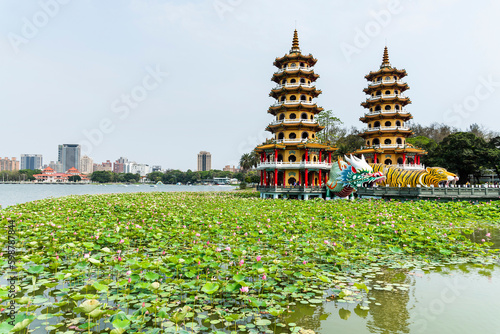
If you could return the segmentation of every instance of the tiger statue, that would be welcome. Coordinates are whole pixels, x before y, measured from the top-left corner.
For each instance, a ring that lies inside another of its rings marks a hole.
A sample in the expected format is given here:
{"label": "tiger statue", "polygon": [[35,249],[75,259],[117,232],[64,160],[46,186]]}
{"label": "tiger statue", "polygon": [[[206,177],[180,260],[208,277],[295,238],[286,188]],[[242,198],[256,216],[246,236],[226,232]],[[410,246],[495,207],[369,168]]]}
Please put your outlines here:
{"label": "tiger statue", "polygon": [[409,170],[389,165],[381,164],[375,163],[377,164],[370,164],[372,167],[374,172],[381,172],[387,177],[381,184],[381,186],[389,185],[391,187],[415,187],[420,186],[427,187],[431,186],[438,187],[440,184],[447,185],[451,182],[455,183],[459,179],[457,175],[449,172],[445,169],[440,167],[427,167],[426,169],[418,170]]}

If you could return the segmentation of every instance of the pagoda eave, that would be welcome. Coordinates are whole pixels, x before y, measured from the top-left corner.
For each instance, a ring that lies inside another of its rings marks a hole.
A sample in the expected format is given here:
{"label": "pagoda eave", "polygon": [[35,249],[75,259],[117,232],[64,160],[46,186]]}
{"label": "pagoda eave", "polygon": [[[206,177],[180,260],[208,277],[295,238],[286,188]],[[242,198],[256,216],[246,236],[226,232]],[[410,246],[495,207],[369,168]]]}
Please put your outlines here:
{"label": "pagoda eave", "polygon": [[272,89],[271,93],[268,95],[274,98],[278,98],[281,94],[285,93],[290,94],[295,93],[299,94],[302,93],[306,93],[310,95],[314,98],[318,97],[323,92],[320,90],[318,90],[314,87],[306,88],[308,87],[297,86],[299,87],[284,87],[276,89]]}
{"label": "pagoda eave", "polygon": [[277,72],[272,75],[271,81],[278,83],[285,77],[286,78],[290,76],[291,77],[296,77],[299,73],[303,79],[304,78],[311,80],[311,82],[315,82],[320,76],[317,74],[310,71],[305,71],[301,69],[298,69],[294,70],[289,70],[281,72]]}
{"label": "pagoda eave", "polygon": [[257,146],[254,150],[255,152],[259,153],[263,152],[267,150],[277,149],[282,150],[286,148],[286,145],[279,143],[271,143],[269,144],[265,144]]}
{"label": "pagoda eave", "polygon": [[403,92],[409,89],[409,87],[407,83],[399,83],[396,82],[391,84],[383,83],[379,84],[381,85],[371,86],[363,89],[363,93],[364,92],[370,96],[371,92],[376,91],[382,89],[393,88],[397,88],[402,92]]}
{"label": "pagoda eave", "polygon": [[324,108],[316,106],[317,105],[305,105],[301,104],[295,105],[288,105],[282,104],[284,105],[277,106],[273,106],[269,107],[268,112],[269,113],[275,116],[276,116],[276,114],[280,112],[295,111],[299,112],[303,110],[306,111],[312,112],[313,114],[317,114],[323,111],[325,109]]}
{"label": "pagoda eave", "polygon": [[406,70],[405,69],[401,69],[401,70],[391,67],[384,67],[376,71],[371,71],[369,74],[365,75],[365,79],[369,80],[367,81],[371,81],[376,77],[382,75],[387,75],[396,74],[398,75],[400,79],[406,76],[407,74]]}
{"label": "pagoda eave", "polygon": [[386,103],[398,103],[402,106],[405,106],[412,103],[410,99],[408,98],[401,98],[397,97],[393,98],[383,98],[371,100],[367,100],[359,104],[365,108],[370,108],[370,106],[374,106],[381,102]]}
{"label": "pagoda eave", "polygon": [[404,121],[408,121],[414,117],[410,114],[402,114],[394,112],[395,113],[383,113],[371,115],[366,115],[359,118],[360,121],[364,123],[375,120],[392,119],[400,119]]}
{"label": "pagoda eave", "polygon": [[271,124],[266,127],[266,131],[268,131],[274,133],[277,131],[282,130],[297,130],[306,129],[312,131],[320,131],[324,129],[326,127],[318,124],[302,123],[303,122],[297,124],[293,124]]}
{"label": "pagoda eave", "polygon": [[302,61],[306,63],[310,66],[314,66],[317,62],[317,61],[316,57],[315,59],[312,54],[306,55],[304,55],[299,52],[295,52],[293,53],[287,54],[282,57],[277,57],[273,63],[273,65],[279,68],[281,68],[282,64],[291,60],[293,60]]}

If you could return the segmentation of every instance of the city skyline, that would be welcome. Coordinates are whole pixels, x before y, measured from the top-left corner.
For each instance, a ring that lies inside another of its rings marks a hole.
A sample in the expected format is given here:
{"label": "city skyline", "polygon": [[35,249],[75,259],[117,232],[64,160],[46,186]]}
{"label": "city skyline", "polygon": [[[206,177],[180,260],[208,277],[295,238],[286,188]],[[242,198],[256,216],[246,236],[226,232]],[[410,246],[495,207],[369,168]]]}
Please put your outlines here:
{"label": "city skyline", "polygon": [[[23,140],[11,141],[0,148],[2,156],[18,157],[25,152],[36,152],[43,155],[46,161],[57,161],[54,146],[64,142],[82,144],[82,154],[104,162],[117,151],[136,160],[175,169],[197,169],[191,156],[202,147],[213,154],[213,168],[221,169],[226,165],[237,165],[240,157],[272,135],[262,130],[273,118],[265,112],[273,101],[267,94],[274,85],[270,80],[273,69],[272,60],[288,51],[295,25],[298,31],[303,53],[313,53],[319,60],[315,70],[321,74],[316,86],[324,92],[318,99],[318,105],[333,112],[348,126],[362,127],[364,75],[378,65],[384,45],[388,45],[394,67],[407,69],[412,103],[408,108],[414,117],[413,122],[426,125],[436,121],[464,129],[473,123],[479,123],[494,131],[500,131],[496,107],[500,102],[500,66],[497,62],[500,47],[491,42],[492,31],[497,31],[500,26],[494,15],[500,4],[491,3],[469,6],[469,2],[445,0],[431,2],[375,1],[338,1],[303,8],[304,16],[295,13],[303,2],[297,0],[284,2],[174,1],[159,0],[146,4],[140,1],[78,2],[60,1],[57,9],[44,6],[48,1],[5,2],[0,4],[0,53],[2,58],[0,84],[5,96],[2,102],[3,121],[9,125],[2,134],[3,143],[25,131]],[[186,127],[173,127],[174,121],[188,114]],[[88,26],[84,17],[94,17],[94,25]],[[47,22],[37,22],[34,18],[47,16]],[[429,82],[440,82],[439,89]]]}

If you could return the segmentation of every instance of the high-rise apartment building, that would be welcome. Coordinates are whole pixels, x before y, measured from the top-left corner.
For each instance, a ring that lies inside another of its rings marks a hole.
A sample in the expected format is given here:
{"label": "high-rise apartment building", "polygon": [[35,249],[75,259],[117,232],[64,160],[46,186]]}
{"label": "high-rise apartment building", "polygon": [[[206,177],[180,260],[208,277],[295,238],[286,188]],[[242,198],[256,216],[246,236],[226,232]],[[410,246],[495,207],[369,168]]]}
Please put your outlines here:
{"label": "high-rise apartment building", "polygon": [[19,170],[19,161],[14,157],[13,156],[11,160],[7,157],[4,158],[0,158],[0,171],[15,171]]}
{"label": "high-rise apartment building", "polygon": [[80,172],[84,174],[91,174],[93,171],[93,159],[85,155],[80,160]]}
{"label": "high-rise apartment building", "polygon": [[43,159],[41,154],[21,154],[21,165],[20,169],[24,170],[25,169],[33,170],[37,169],[41,170],[42,169]]}
{"label": "high-rise apartment building", "polygon": [[197,171],[206,171],[211,170],[211,156],[210,152],[205,151],[201,151],[198,155],[197,162]]}
{"label": "high-rise apartment building", "polygon": [[124,157],[121,157],[113,163],[113,172],[116,173],[124,173],[125,169],[125,164],[128,163],[128,159]]}
{"label": "high-rise apartment building", "polygon": [[63,144],[58,146],[58,160],[62,165],[63,170],[66,171],[73,167],[80,170],[80,160],[81,148],[79,144]]}

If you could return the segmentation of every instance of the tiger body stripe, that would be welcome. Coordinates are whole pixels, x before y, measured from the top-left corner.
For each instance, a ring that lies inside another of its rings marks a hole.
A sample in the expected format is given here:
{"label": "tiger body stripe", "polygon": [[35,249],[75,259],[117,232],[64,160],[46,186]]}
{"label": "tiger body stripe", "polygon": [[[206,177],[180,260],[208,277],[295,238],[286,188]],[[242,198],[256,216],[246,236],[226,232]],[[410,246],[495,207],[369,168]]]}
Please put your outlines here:
{"label": "tiger body stripe", "polygon": [[446,169],[438,167],[430,167],[420,170],[412,170],[404,169],[389,165],[381,164],[370,164],[375,172],[381,172],[386,176],[386,180],[381,185],[383,186],[388,185],[392,187],[404,187],[411,186],[409,187],[426,186],[424,187],[433,186],[439,186],[439,182],[448,182],[452,179],[458,179],[455,174],[446,171]]}

